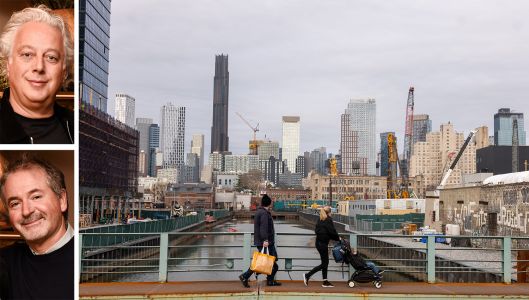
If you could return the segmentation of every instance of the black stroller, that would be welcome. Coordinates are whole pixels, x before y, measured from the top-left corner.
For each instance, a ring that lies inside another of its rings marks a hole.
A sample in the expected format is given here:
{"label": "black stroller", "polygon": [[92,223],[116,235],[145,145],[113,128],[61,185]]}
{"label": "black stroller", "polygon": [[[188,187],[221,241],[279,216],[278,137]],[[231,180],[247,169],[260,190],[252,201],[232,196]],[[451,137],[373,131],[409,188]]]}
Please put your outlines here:
{"label": "black stroller", "polygon": [[366,262],[360,255],[354,254],[350,246],[350,244],[347,240],[343,239],[333,247],[333,254],[335,261],[339,262],[343,262],[347,264],[351,264],[355,271],[352,275],[348,281],[348,286],[352,288],[355,286],[355,282],[360,283],[365,283],[372,282],[374,286],[378,289],[382,287],[382,275],[383,271],[380,271],[374,264],[370,262]]}

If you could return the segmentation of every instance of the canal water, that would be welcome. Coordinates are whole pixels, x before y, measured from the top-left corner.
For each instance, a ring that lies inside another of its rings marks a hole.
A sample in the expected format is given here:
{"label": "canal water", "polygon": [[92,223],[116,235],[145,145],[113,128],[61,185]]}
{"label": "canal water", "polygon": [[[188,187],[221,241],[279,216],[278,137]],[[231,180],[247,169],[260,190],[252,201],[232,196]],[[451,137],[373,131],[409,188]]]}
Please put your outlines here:
{"label": "canal water", "polygon": [[[168,281],[199,281],[222,280],[238,280],[238,276],[243,268],[242,254],[243,235],[200,235],[189,240],[186,245],[191,247],[171,249],[169,257],[180,258],[176,260],[170,260],[169,265]],[[277,244],[279,271],[275,278],[279,280],[302,280],[302,274],[320,263],[319,255],[314,245],[315,241],[314,230],[294,221],[281,221],[274,221],[276,233],[279,233]],[[253,220],[232,220],[214,227],[208,231],[214,232],[253,232]],[[333,281],[343,281],[348,279],[348,266],[336,263],[330,257],[328,280]],[[158,280],[158,273],[150,273],[128,274],[114,279],[114,281],[154,282]],[[285,258],[292,258],[293,271],[285,271]],[[396,274],[387,274],[391,277],[384,280],[391,281],[408,281],[404,278],[391,278]],[[321,281],[322,276],[320,271],[310,280]],[[233,268],[229,269],[231,262],[228,258],[240,258],[233,260]],[[281,233],[294,233],[306,235],[281,235]],[[259,279],[264,280],[266,276],[260,275]],[[157,266],[151,270],[157,272]],[[255,280],[254,275],[250,280]]]}

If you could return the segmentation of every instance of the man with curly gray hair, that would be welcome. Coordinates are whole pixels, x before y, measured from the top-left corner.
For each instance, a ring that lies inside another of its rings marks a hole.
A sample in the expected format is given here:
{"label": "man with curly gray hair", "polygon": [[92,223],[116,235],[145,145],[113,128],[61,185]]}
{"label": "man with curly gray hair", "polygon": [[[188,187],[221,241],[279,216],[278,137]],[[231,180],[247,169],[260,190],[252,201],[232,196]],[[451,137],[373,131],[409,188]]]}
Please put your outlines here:
{"label": "man with curly gray hair", "polygon": [[3,264],[2,275],[5,279],[0,284],[4,286],[2,293],[6,299],[74,299],[74,231],[67,221],[68,207],[68,200],[64,175],[60,169],[46,161],[25,155],[20,159],[9,163],[0,179],[0,198],[7,209],[10,224],[23,238],[26,243],[16,243],[0,250],[0,264]]}
{"label": "man with curly gray hair", "polygon": [[69,31],[66,24],[62,18],[43,5],[33,8],[28,8],[13,14],[5,26],[0,38],[0,72],[8,79],[9,88],[5,90],[0,105],[0,144],[28,143],[51,144],[73,143],[74,130],[73,113],[69,110],[61,107],[55,103],[56,95],[62,85],[66,79],[73,63],[73,46]]}

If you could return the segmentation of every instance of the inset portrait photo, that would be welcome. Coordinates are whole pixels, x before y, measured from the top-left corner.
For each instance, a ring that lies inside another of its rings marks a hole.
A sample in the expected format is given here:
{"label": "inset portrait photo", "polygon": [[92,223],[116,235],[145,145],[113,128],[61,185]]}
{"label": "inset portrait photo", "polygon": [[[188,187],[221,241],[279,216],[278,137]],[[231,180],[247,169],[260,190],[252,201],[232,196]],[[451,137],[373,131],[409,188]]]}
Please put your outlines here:
{"label": "inset portrait photo", "polygon": [[74,144],[74,66],[74,0],[70,1],[1,1],[0,9],[0,144]]}
{"label": "inset portrait photo", "polygon": [[74,151],[0,151],[0,284],[0,299],[74,299],[74,197]]}

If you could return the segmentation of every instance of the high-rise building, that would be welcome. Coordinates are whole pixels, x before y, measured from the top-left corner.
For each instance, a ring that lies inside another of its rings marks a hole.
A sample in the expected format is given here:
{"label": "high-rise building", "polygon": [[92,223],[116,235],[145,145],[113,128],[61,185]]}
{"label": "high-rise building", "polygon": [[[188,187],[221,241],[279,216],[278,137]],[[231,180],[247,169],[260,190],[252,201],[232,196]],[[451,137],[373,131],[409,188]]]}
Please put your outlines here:
{"label": "high-rise building", "polygon": [[351,130],[357,133],[358,137],[358,158],[360,174],[358,175],[376,175],[376,124],[376,103],[375,99],[351,99],[344,114],[350,115]]}
{"label": "high-rise building", "polygon": [[303,156],[298,156],[296,160],[295,173],[301,174],[303,178],[307,177],[307,174],[305,166],[306,166],[305,157]]}
{"label": "high-rise building", "polygon": [[111,0],[79,0],[79,64],[80,100],[93,106],[104,112],[107,112],[109,58],[110,28]]}
{"label": "high-rise building", "polygon": [[239,155],[234,155],[230,154],[224,156],[225,164],[225,172],[229,172],[233,173],[242,174],[247,173],[252,170],[259,170],[259,160],[257,155],[249,155],[245,154]]}
{"label": "high-rise building", "polygon": [[202,134],[195,134],[192,136],[191,147],[191,153],[196,153],[199,160],[199,174],[202,169],[203,169],[204,163],[204,135]]}
{"label": "high-rise building", "polygon": [[163,154],[163,164],[164,168],[178,168],[184,165],[185,128],[185,107],[180,107],[174,106],[171,102],[161,107],[161,147]]}
{"label": "high-rise building", "polygon": [[217,152],[214,152],[210,153],[209,157],[208,162],[211,167],[212,172],[223,172],[225,169],[224,154],[216,151]]}
{"label": "high-rise building", "polygon": [[[435,190],[441,181],[442,177],[456,156],[466,137],[461,133],[455,132],[453,124],[449,123],[440,125],[440,131],[427,133],[425,142],[417,142],[414,147],[414,151],[410,160],[410,177],[421,175],[424,176],[424,187],[428,190]],[[471,174],[476,172],[476,145],[475,140],[468,145],[451,175],[448,179],[447,184],[457,184],[461,183],[463,174]]]}
{"label": "high-rise building", "polygon": [[158,150],[159,152],[160,142],[160,129],[158,125],[159,124],[151,124],[149,128],[149,158],[147,174],[148,175],[152,177],[156,177],[157,173],[156,154]]}
{"label": "high-rise building", "polygon": [[95,224],[102,218],[114,219],[126,213],[127,199],[131,199],[137,192],[138,157],[139,153],[138,148],[139,133],[134,129],[119,122],[111,116],[88,104],[84,104],[79,110],[79,131],[82,136],[79,143],[79,211],[91,219]]}
{"label": "high-rise building", "polygon": [[199,172],[199,158],[197,154],[195,153],[187,153],[186,158],[186,163],[184,169],[183,167],[184,172],[184,176],[181,176],[182,180],[179,182],[186,183],[198,183],[200,179]]}
{"label": "high-rise building", "polygon": [[305,158],[305,172],[308,174],[313,169],[312,162],[310,158],[310,153],[309,151],[305,151],[303,155]]}
{"label": "high-rise building", "polygon": [[291,172],[295,171],[296,160],[300,152],[300,116],[282,116],[282,159],[287,161],[286,163],[288,168]]}
{"label": "high-rise building", "polygon": [[136,118],[136,128],[139,133],[139,151],[140,151],[138,168],[140,177],[148,176],[148,172],[150,161],[150,148],[149,137],[150,127],[154,121],[149,118]]}
{"label": "high-rise building", "polygon": [[343,173],[349,175],[359,175],[358,145],[358,133],[352,129],[351,122],[351,114],[341,114],[341,133],[340,150],[341,162],[340,167]]}
{"label": "high-rise building", "polygon": [[382,132],[384,133],[380,133],[381,145],[380,154],[381,152],[380,163],[380,176],[388,176],[389,161],[388,140],[388,135],[391,134],[395,135],[395,133],[393,132]]}
{"label": "high-rise building", "polygon": [[276,158],[277,160],[279,157],[279,143],[277,142],[269,141],[265,141],[259,146],[258,151],[259,159],[262,160],[267,160],[272,156]]}
{"label": "high-rise building", "polygon": [[214,91],[213,94],[213,121],[211,133],[211,153],[216,152],[225,152],[229,151],[228,122],[228,111],[229,89],[228,55],[217,55],[215,61]]}
{"label": "high-rise building", "polygon": [[127,94],[117,93],[115,100],[115,116],[117,120],[125,124],[130,127],[135,128],[135,99]]}
{"label": "high-rise building", "polygon": [[277,185],[279,182],[279,175],[283,173],[285,169],[285,165],[283,161],[277,159],[273,156],[271,156],[266,160],[259,160],[259,167],[263,177],[263,179],[273,183]]}
{"label": "high-rise building", "polygon": [[494,116],[494,145],[499,146],[512,146],[513,126],[513,120],[517,118],[518,126],[518,133],[519,145],[526,145],[526,133],[524,129],[524,122],[523,113],[517,113],[513,112],[508,108],[500,108]]}
{"label": "high-rise building", "polygon": [[309,164],[311,168],[307,171],[315,170],[317,173],[322,174],[322,175],[326,173],[326,167],[325,163],[327,159],[326,147],[320,147],[311,151],[308,166]]}
{"label": "high-rise building", "polygon": [[429,115],[425,114],[418,114],[413,116],[413,124],[412,147],[412,154],[413,152],[413,145],[417,142],[422,142],[426,141],[426,134],[432,131],[432,122],[429,118]]}

